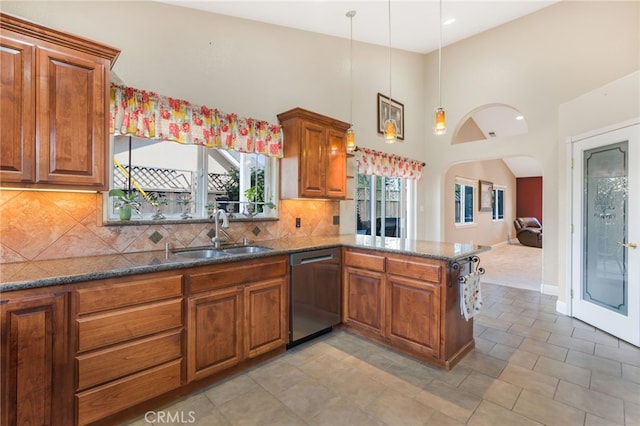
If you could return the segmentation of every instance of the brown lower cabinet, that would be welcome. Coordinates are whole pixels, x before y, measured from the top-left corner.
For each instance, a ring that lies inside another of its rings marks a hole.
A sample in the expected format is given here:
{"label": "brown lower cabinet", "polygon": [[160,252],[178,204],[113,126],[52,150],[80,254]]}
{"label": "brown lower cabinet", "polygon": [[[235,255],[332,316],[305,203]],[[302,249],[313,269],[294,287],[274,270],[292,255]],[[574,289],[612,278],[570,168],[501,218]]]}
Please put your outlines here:
{"label": "brown lower cabinet", "polygon": [[447,369],[451,368],[468,352],[474,347],[473,332],[473,320],[465,321],[459,310],[458,286],[451,284],[448,261],[347,248],[343,251],[343,323],[347,329],[428,362]]}
{"label": "brown lower cabinet", "polygon": [[79,286],[72,291],[73,321],[75,330],[76,410],[76,424],[83,425],[97,421],[177,388],[184,384],[183,363],[183,337],[184,333],[182,273],[178,270],[166,273],[150,274],[98,281]]}
{"label": "brown lower cabinet", "polygon": [[64,292],[21,291],[11,294],[9,299],[6,294],[2,294],[0,300],[0,337],[1,341],[0,366],[1,387],[0,422],[1,426],[18,425],[67,425],[73,422],[73,414],[69,407],[72,397],[72,382],[73,372],[71,368],[68,338],[68,325],[66,312],[68,305],[68,294]]}
{"label": "brown lower cabinet", "polygon": [[283,347],[288,343],[288,271],[287,258],[283,256],[275,256],[262,259],[224,264],[213,267],[204,267],[191,270],[185,275],[187,286],[187,308],[188,348],[187,375],[189,381],[199,380],[237,365],[244,361]]}

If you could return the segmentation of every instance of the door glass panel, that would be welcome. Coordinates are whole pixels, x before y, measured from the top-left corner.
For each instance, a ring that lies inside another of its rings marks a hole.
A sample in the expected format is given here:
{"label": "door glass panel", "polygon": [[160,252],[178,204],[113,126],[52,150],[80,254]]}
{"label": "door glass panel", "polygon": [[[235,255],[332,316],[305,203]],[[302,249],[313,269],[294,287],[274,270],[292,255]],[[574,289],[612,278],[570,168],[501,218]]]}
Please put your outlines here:
{"label": "door glass panel", "polygon": [[628,290],[626,260],[626,249],[618,242],[626,242],[627,230],[627,194],[628,142],[624,142],[589,150],[584,152],[584,233],[585,237],[583,245],[583,284],[582,299],[621,314],[627,315]]}
{"label": "door glass panel", "polygon": [[371,176],[359,174],[357,176],[356,201],[356,222],[357,234],[361,234],[370,235],[371,233]]}
{"label": "door glass panel", "polygon": [[[405,222],[406,183],[403,179],[359,174],[358,178],[356,196],[356,215],[357,233],[361,234],[392,237],[404,237],[406,230],[402,228]],[[371,198],[374,193],[376,198]]]}
{"label": "door glass panel", "polygon": [[401,196],[401,178],[378,177],[377,187],[380,192],[377,199],[377,204],[376,235],[380,236],[397,237],[401,237],[401,227],[400,220],[402,215]]}

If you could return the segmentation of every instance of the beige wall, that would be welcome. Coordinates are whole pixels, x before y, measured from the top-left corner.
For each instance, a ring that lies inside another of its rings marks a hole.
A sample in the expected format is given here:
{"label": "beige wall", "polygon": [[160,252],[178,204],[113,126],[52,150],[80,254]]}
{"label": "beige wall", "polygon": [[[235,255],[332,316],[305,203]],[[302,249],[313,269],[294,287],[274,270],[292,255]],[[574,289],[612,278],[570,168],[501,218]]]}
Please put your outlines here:
{"label": "beige wall", "polygon": [[[562,1],[547,8],[471,38],[444,47],[442,58],[442,101],[448,115],[449,131],[439,138],[432,134],[432,114],[438,98],[437,52],[425,56],[393,50],[393,97],[405,104],[405,143],[386,146],[376,131],[376,93],[388,91],[388,50],[384,47],[354,42],[354,93],[353,108],[358,144],[427,162],[418,188],[418,239],[444,240],[446,220],[445,175],[453,163],[490,160],[521,155],[535,158],[542,164],[545,241],[543,252],[543,283],[553,289],[565,278],[566,262],[558,262],[565,245],[559,238],[567,232],[562,187],[566,172],[564,130],[559,121],[559,106],[640,69],[640,1]],[[128,85],[145,88],[236,113],[273,121],[278,113],[298,105],[348,122],[349,114],[349,41],[238,19],[209,14],[153,2],[2,2],[2,10],[63,30],[117,46],[123,50],[113,70]],[[497,103],[512,105],[526,116],[529,134],[453,145],[450,140],[459,121],[478,106]],[[628,102],[618,102],[629,94],[616,91],[608,94],[605,104],[628,109]],[[341,209],[341,216],[353,214],[353,203]]]}
{"label": "beige wall", "polygon": [[[512,225],[515,212],[515,199],[516,179],[510,170],[502,160],[490,160],[486,161],[459,163],[452,166],[445,172],[444,183],[445,198],[444,213],[445,220],[443,240],[447,241],[468,242],[484,245],[493,245],[508,241],[509,236],[513,233]],[[484,180],[504,188],[504,221],[492,221],[492,212],[480,212],[478,205],[478,196],[476,191],[474,210],[474,224],[457,227],[454,221],[454,188],[456,177],[477,181]]]}
{"label": "beige wall", "polygon": [[[443,84],[442,89],[443,104],[447,109],[450,130],[442,138],[430,134],[431,112],[437,105],[437,53],[425,57],[425,97],[427,101],[425,113],[425,147],[429,155],[419,190],[419,208],[423,217],[432,219],[419,221],[418,236],[425,239],[442,239],[446,221],[445,210],[447,206],[444,179],[445,173],[451,165],[459,162],[525,156],[534,158],[540,162],[543,172],[543,218],[545,229],[545,244],[543,250],[543,283],[545,291],[554,293],[567,270],[567,263],[558,259],[565,248],[559,238],[568,232],[567,222],[560,219],[566,214],[566,203],[560,203],[567,165],[564,157],[566,133],[560,128],[559,117],[560,105],[606,84],[624,77],[640,69],[640,1],[563,1],[497,28],[446,47],[442,55]],[[524,113],[530,133],[507,138],[493,138],[485,141],[450,145],[456,124],[471,111],[480,106],[495,103],[510,105]],[[619,91],[610,91],[605,105],[621,103],[615,107],[630,112],[626,96],[638,96],[637,91],[627,95]],[[429,199],[441,200],[441,203],[427,203]],[[587,124],[591,114],[580,120]],[[601,118],[615,120],[609,113]]]}

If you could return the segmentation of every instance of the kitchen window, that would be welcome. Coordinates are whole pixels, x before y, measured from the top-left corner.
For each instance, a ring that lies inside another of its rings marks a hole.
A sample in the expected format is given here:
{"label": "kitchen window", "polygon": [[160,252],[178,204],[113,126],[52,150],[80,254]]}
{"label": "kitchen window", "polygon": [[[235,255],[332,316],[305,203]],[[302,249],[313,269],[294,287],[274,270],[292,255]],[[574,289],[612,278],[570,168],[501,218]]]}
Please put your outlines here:
{"label": "kitchen window", "polygon": [[[277,218],[277,162],[275,158],[253,153],[243,153],[233,150],[209,148],[197,145],[186,145],[164,141],[123,136],[112,136],[113,158],[110,188],[136,191],[139,211],[131,216],[132,221],[160,220],[164,219],[185,221],[209,218],[215,205],[226,210],[232,219],[254,219]],[[118,203],[116,197],[108,197],[107,220],[112,221],[118,220]]]}
{"label": "kitchen window", "polygon": [[455,214],[455,225],[466,225],[474,223],[474,201],[476,188],[477,184],[473,181],[462,178],[456,178],[454,193],[455,206],[454,210]]}

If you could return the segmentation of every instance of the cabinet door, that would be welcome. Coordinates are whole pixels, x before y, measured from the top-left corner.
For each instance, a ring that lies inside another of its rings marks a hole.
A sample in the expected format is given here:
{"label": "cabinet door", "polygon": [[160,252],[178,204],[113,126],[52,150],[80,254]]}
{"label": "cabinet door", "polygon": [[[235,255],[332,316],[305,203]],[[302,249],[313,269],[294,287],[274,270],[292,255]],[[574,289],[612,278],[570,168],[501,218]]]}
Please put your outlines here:
{"label": "cabinet door", "polygon": [[245,328],[244,332],[245,340],[245,353],[251,358],[285,345],[288,340],[288,331],[287,314],[288,310],[286,286],[286,280],[282,278],[250,284],[244,288]]}
{"label": "cabinet door", "polygon": [[346,160],[346,133],[330,129],[327,134],[328,142],[328,151],[326,154],[327,159],[326,180],[325,189],[326,187],[326,195],[331,198],[344,198],[346,195],[346,169],[347,165]]}
{"label": "cabinet door", "polygon": [[9,31],[0,32],[0,91],[1,95],[0,100],[0,180],[4,182],[33,182],[35,177],[35,102],[34,55],[35,47],[22,36]]}
{"label": "cabinet door", "polygon": [[350,267],[346,267],[344,274],[344,294],[343,302],[344,322],[359,329],[383,336],[384,332],[383,322],[384,320],[384,275],[380,273]]}
{"label": "cabinet door", "polygon": [[326,129],[322,126],[311,122],[301,121],[301,132],[300,175],[301,195],[307,197],[326,197],[325,185],[326,173],[325,153],[326,147]]}
{"label": "cabinet door", "polygon": [[436,357],[439,357],[440,333],[440,283],[433,283],[390,275],[387,279],[386,312],[386,336],[394,345]]}
{"label": "cabinet door", "polygon": [[39,101],[37,106],[38,122],[37,128],[38,160],[36,183],[71,185],[96,189],[106,189],[105,164],[108,141],[108,132],[106,116],[108,110],[107,73],[109,69],[109,61],[86,54],[62,48],[55,50],[44,48],[37,48],[38,76],[36,87]]}
{"label": "cabinet door", "polygon": [[67,425],[73,422],[69,417],[72,398],[71,390],[73,375],[68,354],[65,294],[55,294],[8,301],[0,306],[1,336],[1,352],[0,375],[2,379],[0,424],[4,426],[13,425]]}
{"label": "cabinet door", "polygon": [[188,305],[187,333],[188,337],[188,355],[187,368],[189,381],[196,380],[207,376],[238,364],[242,359],[242,290],[234,287],[232,288],[208,292],[201,295],[189,298]]}

